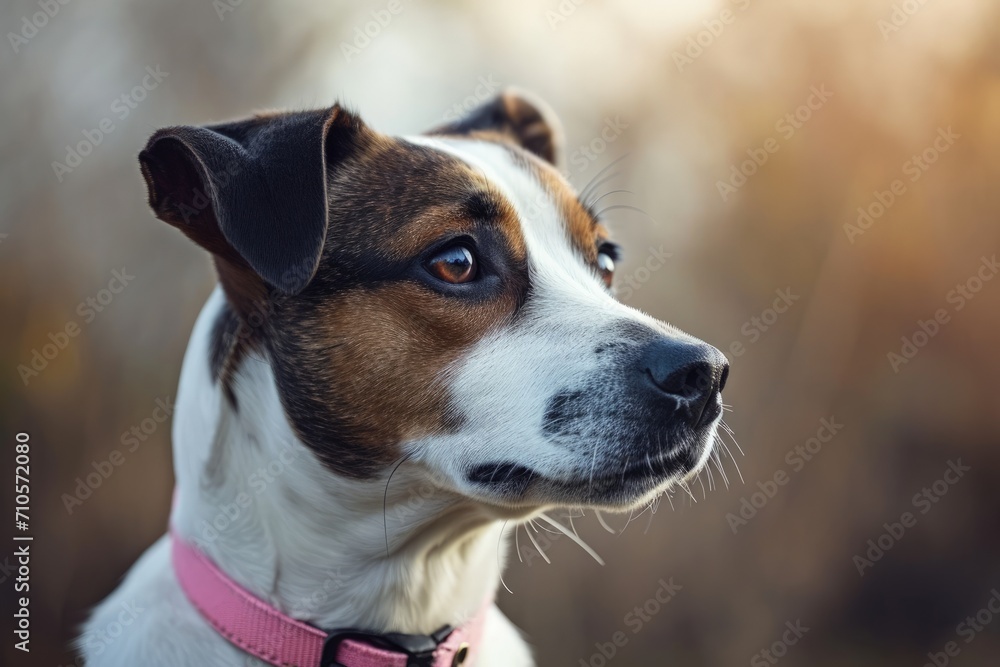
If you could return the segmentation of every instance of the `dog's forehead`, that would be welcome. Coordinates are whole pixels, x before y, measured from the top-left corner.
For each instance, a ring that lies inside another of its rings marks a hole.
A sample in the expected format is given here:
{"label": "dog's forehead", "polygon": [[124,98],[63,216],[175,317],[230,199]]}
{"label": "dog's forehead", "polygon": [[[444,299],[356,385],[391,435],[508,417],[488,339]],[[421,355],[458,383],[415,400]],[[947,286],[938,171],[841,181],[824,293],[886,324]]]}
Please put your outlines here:
{"label": "dog's forehead", "polygon": [[485,178],[462,161],[447,153],[379,135],[349,162],[328,173],[328,210],[331,242],[326,244],[327,264],[338,265],[348,273],[364,269],[378,258],[391,261],[408,261],[435,242],[450,234],[470,232],[476,224],[487,224],[499,232],[515,256],[524,255],[520,227],[513,212],[503,199],[495,196]]}
{"label": "dog's forehead", "polygon": [[598,224],[579,201],[573,188],[557,170],[528,153],[505,143],[486,140],[423,136],[407,137],[406,141],[452,155],[480,175],[510,203],[517,215],[528,252],[528,261],[536,275],[541,270],[542,274],[555,269],[571,275],[562,275],[561,279],[593,286],[599,292],[600,288],[586,265],[596,260],[597,240],[606,237],[606,230]]}

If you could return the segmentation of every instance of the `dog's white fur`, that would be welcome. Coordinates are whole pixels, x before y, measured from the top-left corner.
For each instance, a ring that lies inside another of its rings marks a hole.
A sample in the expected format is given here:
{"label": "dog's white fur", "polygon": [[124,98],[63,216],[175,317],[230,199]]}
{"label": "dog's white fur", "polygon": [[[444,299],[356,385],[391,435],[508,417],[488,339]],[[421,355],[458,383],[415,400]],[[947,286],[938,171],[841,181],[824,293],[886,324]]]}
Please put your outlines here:
{"label": "dog's white fur", "polygon": [[[555,204],[541,186],[500,147],[479,142],[420,138],[412,141],[454,154],[485,174],[513,204],[522,218],[533,288],[529,310],[518,326],[496,331],[478,344],[444,375],[466,421],[460,432],[406,443],[408,458],[387,483],[390,471],[374,481],[353,481],[331,474],[295,436],[282,409],[268,360],[252,357],[243,361],[233,386],[240,410],[234,412],[209,374],[210,329],[225,298],[218,287],[199,316],[184,360],[173,429],[177,495],[172,520],[175,531],[200,547],[231,578],[273,606],[321,628],[353,627],[420,634],[465,622],[497,588],[506,549],[503,519],[524,519],[545,507],[510,509],[493,503],[465,479],[469,465],[494,460],[498,452],[554,479],[585,477],[607,455],[595,441],[585,457],[557,448],[543,439],[539,425],[547,398],[568,382],[601,371],[592,347],[610,334],[607,324],[624,319],[668,335],[686,335],[614,300],[572,249]],[[184,597],[173,574],[166,536],[146,551],[117,590],[97,608],[79,641],[89,666],[167,667],[259,664],[212,629]],[[503,614],[491,607],[476,667],[519,667],[533,664],[527,645]],[[634,503],[641,503],[663,490],[662,485]],[[702,464],[712,449],[705,445]]]}

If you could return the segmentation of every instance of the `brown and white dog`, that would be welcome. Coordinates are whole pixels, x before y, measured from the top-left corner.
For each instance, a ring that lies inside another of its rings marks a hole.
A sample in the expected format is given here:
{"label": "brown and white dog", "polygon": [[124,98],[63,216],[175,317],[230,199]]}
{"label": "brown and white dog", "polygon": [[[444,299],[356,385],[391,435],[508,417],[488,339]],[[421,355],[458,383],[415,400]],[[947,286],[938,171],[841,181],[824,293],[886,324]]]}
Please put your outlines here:
{"label": "brown and white dog", "polygon": [[[729,365],[718,350],[614,299],[611,279],[618,251],[602,224],[558,171],[561,132],[548,107],[523,93],[508,90],[462,119],[416,138],[395,138],[378,133],[345,108],[272,114],[210,127],[173,127],[156,132],[139,158],[154,212],[212,254],[220,282],[198,318],[183,365],[172,433],[177,484],[172,526],[238,584],[284,613],[320,628],[363,628],[376,632],[430,633],[444,624],[460,625],[495,592],[503,565],[504,528],[558,506],[626,510],[641,506],[700,469],[711,455]],[[208,625],[178,587],[165,536],[144,554],[118,589],[95,610],[79,643],[89,665],[163,667],[258,664]],[[527,644],[496,607],[489,607],[477,667],[533,665]]]}

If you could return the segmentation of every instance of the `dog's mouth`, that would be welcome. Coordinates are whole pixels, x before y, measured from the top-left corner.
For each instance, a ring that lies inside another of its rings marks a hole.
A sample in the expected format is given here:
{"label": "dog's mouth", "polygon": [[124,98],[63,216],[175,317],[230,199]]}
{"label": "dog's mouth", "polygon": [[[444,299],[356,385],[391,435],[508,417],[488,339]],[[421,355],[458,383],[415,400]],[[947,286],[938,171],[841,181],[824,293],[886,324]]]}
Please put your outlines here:
{"label": "dog's mouth", "polygon": [[477,465],[468,472],[467,479],[474,484],[488,486],[499,486],[524,490],[530,484],[532,480],[539,477],[537,473],[529,468],[512,462],[490,463]]}
{"label": "dog's mouth", "polygon": [[607,463],[564,477],[554,477],[517,463],[506,461],[478,464],[468,471],[466,479],[481,493],[488,497],[489,501],[511,506],[554,504],[587,505],[613,509],[626,509],[640,502],[652,492],[695,471],[704,459],[704,446],[688,446],[662,454],[639,455],[614,464]]}

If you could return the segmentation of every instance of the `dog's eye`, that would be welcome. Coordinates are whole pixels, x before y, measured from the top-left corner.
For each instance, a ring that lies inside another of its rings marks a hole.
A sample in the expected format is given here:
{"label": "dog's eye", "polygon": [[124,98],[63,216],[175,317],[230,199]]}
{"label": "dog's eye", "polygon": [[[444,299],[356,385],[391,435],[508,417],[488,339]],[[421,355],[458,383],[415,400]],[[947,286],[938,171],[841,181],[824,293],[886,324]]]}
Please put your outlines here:
{"label": "dog's eye", "polygon": [[598,251],[597,262],[597,267],[600,275],[608,287],[611,287],[615,266],[615,261],[618,255],[617,248],[611,244],[602,244]]}
{"label": "dog's eye", "polygon": [[463,245],[456,245],[445,249],[428,261],[427,268],[435,277],[452,284],[460,284],[469,282],[475,279],[477,272],[477,265],[475,257],[470,249]]}

